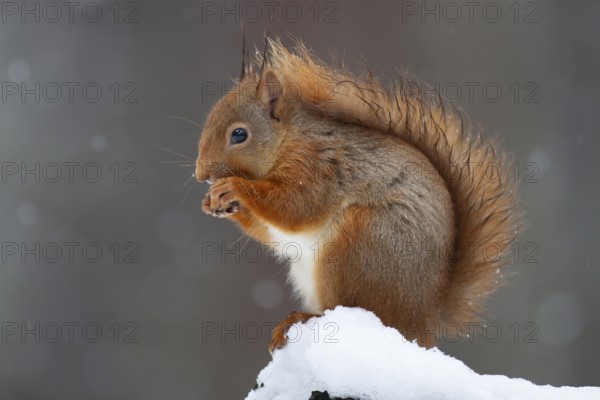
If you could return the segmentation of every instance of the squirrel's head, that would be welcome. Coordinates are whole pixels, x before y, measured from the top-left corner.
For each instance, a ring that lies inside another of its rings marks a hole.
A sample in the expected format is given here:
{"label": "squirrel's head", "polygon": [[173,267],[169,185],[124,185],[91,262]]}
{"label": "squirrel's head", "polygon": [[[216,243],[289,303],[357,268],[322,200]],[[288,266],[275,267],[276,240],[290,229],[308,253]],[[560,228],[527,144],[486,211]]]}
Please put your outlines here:
{"label": "squirrel's head", "polygon": [[234,88],[218,101],[209,114],[201,136],[195,174],[197,180],[213,182],[217,179],[229,176],[240,176],[250,179],[259,179],[265,175],[277,161],[279,146],[284,139],[294,105],[284,97],[284,86],[274,70],[265,70],[258,76],[253,73],[246,74]]}

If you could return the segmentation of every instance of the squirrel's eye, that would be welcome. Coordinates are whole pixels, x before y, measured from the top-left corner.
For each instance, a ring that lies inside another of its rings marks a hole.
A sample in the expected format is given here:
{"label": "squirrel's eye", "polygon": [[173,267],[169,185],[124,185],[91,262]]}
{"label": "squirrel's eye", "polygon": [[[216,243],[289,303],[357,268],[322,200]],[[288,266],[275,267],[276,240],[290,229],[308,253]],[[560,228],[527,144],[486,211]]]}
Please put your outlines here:
{"label": "squirrel's eye", "polygon": [[237,128],[233,130],[231,137],[230,143],[233,144],[238,144],[244,142],[247,138],[248,134],[245,128]]}

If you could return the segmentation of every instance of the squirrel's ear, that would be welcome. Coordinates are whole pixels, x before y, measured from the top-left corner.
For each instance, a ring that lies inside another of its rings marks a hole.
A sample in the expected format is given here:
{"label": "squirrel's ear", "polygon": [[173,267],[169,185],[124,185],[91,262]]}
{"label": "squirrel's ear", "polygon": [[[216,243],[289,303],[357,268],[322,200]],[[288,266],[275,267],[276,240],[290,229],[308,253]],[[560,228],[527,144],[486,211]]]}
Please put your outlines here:
{"label": "squirrel's ear", "polygon": [[274,72],[269,70],[265,74],[259,88],[261,100],[268,104],[271,118],[279,121],[281,117],[281,113],[282,99],[284,94],[282,84]]}

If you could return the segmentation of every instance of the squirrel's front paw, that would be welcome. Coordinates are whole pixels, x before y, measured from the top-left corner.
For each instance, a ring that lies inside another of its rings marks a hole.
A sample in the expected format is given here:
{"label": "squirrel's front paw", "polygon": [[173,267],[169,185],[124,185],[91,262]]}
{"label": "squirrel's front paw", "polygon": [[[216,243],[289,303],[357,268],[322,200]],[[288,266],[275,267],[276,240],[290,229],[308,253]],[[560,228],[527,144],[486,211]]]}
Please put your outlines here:
{"label": "squirrel's front paw", "polygon": [[234,178],[225,178],[219,180],[212,185],[203,201],[202,208],[205,213],[218,217],[227,217],[239,211],[240,207],[240,200]]}

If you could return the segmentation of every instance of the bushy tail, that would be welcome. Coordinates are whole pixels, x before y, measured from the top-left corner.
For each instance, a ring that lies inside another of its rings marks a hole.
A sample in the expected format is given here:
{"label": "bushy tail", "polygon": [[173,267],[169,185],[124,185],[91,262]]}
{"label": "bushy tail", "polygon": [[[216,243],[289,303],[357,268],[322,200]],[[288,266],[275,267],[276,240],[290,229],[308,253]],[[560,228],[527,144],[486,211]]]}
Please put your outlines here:
{"label": "bushy tail", "polygon": [[268,51],[258,55],[256,62],[264,68],[272,69],[298,92],[302,102],[332,118],[385,132],[402,138],[424,153],[445,179],[454,204],[456,235],[453,263],[444,299],[444,320],[457,322],[468,321],[479,314],[485,297],[494,290],[501,276],[500,268],[508,263],[507,250],[520,228],[521,216],[517,208],[516,183],[511,181],[505,154],[500,151],[496,142],[473,133],[460,112],[439,96],[406,79],[394,81],[390,88],[383,87],[369,72],[363,77],[355,76],[344,68],[330,68],[316,58],[299,42],[291,52],[278,40],[268,39]]}

